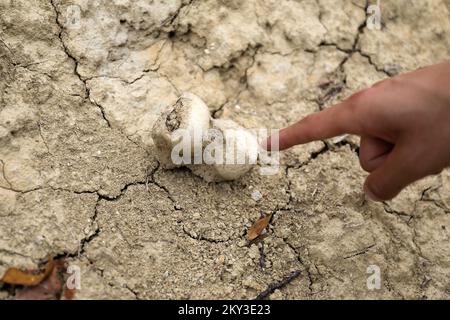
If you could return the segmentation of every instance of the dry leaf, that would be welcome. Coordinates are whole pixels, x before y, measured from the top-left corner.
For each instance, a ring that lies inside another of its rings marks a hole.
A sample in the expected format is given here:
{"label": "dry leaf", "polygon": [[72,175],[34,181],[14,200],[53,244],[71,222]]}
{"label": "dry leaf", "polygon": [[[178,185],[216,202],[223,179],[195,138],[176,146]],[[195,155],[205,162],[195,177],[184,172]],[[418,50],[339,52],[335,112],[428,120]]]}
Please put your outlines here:
{"label": "dry leaf", "polygon": [[268,225],[271,219],[272,215],[273,214],[270,214],[266,216],[261,218],[254,223],[248,231],[247,234],[247,238],[250,242],[251,241],[255,239],[259,236],[261,235],[261,234]]}
{"label": "dry leaf", "polygon": [[15,285],[33,286],[37,285],[47,278],[52,272],[54,268],[54,263],[53,259],[50,259],[47,264],[45,270],[41,273],[37,274],[31,271],[24,271],[13,267],[8,269],[5,273],[0,281],[8,284]]}
{"label": "dry leaf", "polygon": [[63,298],[67,300],[73,299],[76,293],[75,289],[68,289],[65,283],[66,279],[67,264],[64,258],[55,260],[50,259],[44,272],[40,274],[36,274],[36,272],[26,272],[19,270],[16,268],[10,268],[3,278],[3,282],[16,285],[19,284],[24,286],[16,289],[15,299],[20,300],[58,300]]}
{"label": "dry leaf", "polygon": [[66,300],[70,300],[74,299],[76,293],[76,289],[71,289],[67,288],[67,285],[64,289],[63,295]]}
{"label": "dry leaf", "polygon": [[56,300],[61,298],[61,293],[63,289],[62,281],[57,267],[55,267],[47,278],[40,283],[34,286],[25,287],[16,291],[15,300]]}

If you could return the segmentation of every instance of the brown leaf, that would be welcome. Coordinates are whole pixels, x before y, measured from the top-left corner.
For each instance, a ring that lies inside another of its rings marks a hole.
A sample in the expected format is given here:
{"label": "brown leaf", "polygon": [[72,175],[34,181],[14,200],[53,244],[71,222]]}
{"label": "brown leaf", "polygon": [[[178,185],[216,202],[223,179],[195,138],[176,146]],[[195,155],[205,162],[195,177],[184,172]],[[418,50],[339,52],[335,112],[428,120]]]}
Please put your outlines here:
{"label": "brown leaf", "polygon": [[261,218],[254,223],[250,228],[247,233],[247,238],[250,242],[251,241],[255,239],[259,236],[261,235],[261,234],[268,225],[271,219],[272,215],[273,214],[270,214],[266,216]]}
{"label": "brown leaf", "polygon": [[70,300],[74,298],[76,290],[67,288],[66,279],[67,264],[65,259],[58,259],[53,262],[54,267],[51,273],[48,277],[38,284],[33,286],[25,286],[22,288],[16,290],[15,300],[54,300],[63,299]]}
{"label": "brown leaf", "polygon": [[47,264],[45,270],[41,273],[36,274],[35,272],[31,271],[24,271],[13,267],[8,269],[3,276],[0,281],[8,284],[15,285],[34,286],[40,283],[48,277],[52,272],[54,268],[54,263],[53,259],[50,259]]}
{"label": "brown leaf", "polygon": [[59,275],[59,271],[57,267],[55,267],[47,278],[40,283],[34,286],[25,287],[16,291],[15,300],[56,300],[61,298],[61,293],[63,289],[63,285],[61,277]]}
{"label": "brown leaf", "polygon": [[66,300],[70,300],[74,299],[76,293],[76,289],[70,289],[66,287],[65,286],[64,293],[64,297]]}

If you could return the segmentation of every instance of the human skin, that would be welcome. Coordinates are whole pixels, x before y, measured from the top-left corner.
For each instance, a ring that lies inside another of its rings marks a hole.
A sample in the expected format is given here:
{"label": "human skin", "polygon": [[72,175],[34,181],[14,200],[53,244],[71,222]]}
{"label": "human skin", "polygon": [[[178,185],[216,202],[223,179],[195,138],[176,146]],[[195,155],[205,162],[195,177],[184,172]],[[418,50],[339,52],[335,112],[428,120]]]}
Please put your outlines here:
{"label": "human skin", "polygon": [[[437,174],[450,165],[450,60],[441,63],[381,81],[370,87],[354,94],[343,102],[316,113],[309,115],[279,132],[279,149],[283,150],[295,145],[326,139],[345,134],[355,134],[361,137],[359,155],[360,163],[363,169],[370,173],[364,184],[364,191],[369,198],[375,201],[389,200],[399,194],[403,188],[415,181],[429,175]],[[271,150],[271,137],[267,141],[267,149]]]}

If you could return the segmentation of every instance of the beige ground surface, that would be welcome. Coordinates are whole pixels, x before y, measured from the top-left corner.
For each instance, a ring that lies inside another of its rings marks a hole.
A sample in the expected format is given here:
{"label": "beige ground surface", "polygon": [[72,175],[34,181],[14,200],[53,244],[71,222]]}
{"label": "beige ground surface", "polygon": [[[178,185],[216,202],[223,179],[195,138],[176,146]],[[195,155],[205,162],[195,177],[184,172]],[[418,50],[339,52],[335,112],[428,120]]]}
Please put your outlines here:
{"label": "beige ground surface", "polygon": [[[359,167],[354,137],[299,146],[283,155],[283,166],[277,176],[262,176],[255,170],[236,182],[206,183],[186,169],[163,171],[154,157],[151,127],[159,112],[174,103],[181,92],[190,91],[204,99],[216,118],[230,118],[248,128],[280,127],[344,97],[380,79],[450,58],[450,2],[439,0],[407,1],[382,0],[382,31],[366,28],[366,1],[298,0],[203,0],[120,0],[22,1],[0,0],[0,275],[9,267],[33,268],[49,256],[67,256],[71,263],[81,267],[82,275],[76,298],[253,298],[297,270],[301,275],[268,294],[269,299],[362,298],[450,298],[450,172],[415,183],[392,202],[378,204],[362,201],[361,187],[365,174]],[[247,245],[245,231],[263,213],[275,213],[266,236],[258,243]],[[381,289],[370,291],[366,288],[367,266],[376,264],[381,270]],[[11,290],[0,290],[0,297],[11,298]],[[263,198],[256,202],[251,195],[257,190]]]}

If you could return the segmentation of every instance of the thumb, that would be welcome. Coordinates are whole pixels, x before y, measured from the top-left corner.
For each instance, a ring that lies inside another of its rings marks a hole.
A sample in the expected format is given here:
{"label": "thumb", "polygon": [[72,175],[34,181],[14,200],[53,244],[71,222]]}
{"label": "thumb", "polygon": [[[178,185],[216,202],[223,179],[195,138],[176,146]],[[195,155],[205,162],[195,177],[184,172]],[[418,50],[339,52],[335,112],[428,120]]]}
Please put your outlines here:
{"label": "thumb", "polygon": [[403,189],[411,183],[421,178],[421,177],[417,169],[417,164],[414,159],[417,157],[411,156],[411,149],[404,146],[396,146],[388,156],[385,162],[368,176],[364,185],[364,192],[369,198],[375,201],[380,201],[389,200],[398,195],[401,191]]}

